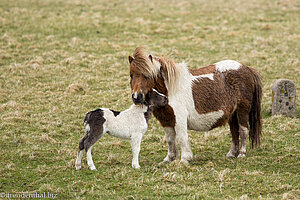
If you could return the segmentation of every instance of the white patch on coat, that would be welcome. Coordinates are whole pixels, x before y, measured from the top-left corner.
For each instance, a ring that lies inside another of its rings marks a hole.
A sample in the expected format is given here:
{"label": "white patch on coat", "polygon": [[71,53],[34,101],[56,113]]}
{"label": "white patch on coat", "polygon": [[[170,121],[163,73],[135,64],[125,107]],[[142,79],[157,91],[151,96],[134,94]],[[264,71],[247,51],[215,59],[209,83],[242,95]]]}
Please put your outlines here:
{"label": "white patch on coat", "polygon": [[[201,131],[206,131],[210,130],[213,125],[224,115],[224,111],[220,110],[204,114],[199,114],[195,108],[195,105],[192,90],[192,84],[196,84],[194,82],[195,78],[189,71],[185,63],[179,63],[176,70],[179,75],[177,75],[177,79],[174,86],[169,87],[166,80],[165,83],[169,93],[169,105],[173,108],[176,119],[175,129],[176,133],[176,138],[181,149],[181,162],[187,162],[191,160],[193,156],[189,143],[187,129],[191,129]],[[214,78],[210,75],[207,75],[206,78]]]}
{"label": "white patch on coat", "polygon": [[152,90],[161,96],[165,97],[166,95],[163,94],[159,92],[155,89],[153,88]]}
{"label": "white patch on coat", "polygon": [[144,135],[147,130],[148,125],[144,115],[148,108],[144,105],[135,105],[133,104],[130,108],[124,111],[120,112],[120,115],[114,116],[113,112],[105,108],[101,108],[104,112],[104,117],[106,121],[103,126],[105,131],[110,135],[116,137],[124,139],[129,140],[132,148],[133,157],[132,160],[132,167],[137,169],[140,168],[138,157],[139,157],[140,147],[142,139]]}
{"label": "white patch on coat", "polygon": [[[177,81],[176,91],[170,91],[169,99],[169,103],[173,109],[175,113],[176,117],[176,123],[179,124],[181,119],[183,124],[186,124],[187,128],[200,131],[206,131],[210,130],[213,125],[224,115],[224,111],[220,110],[203,114],[199,114],[195,108],[195,105],[192,92],[192,84],[194,84],[195,77],[189,72],[187,67],[184,63],[180,63],[179,72],[181,74],[179,79]],[[209,74],[206,74],[206,78],[213,77]]]}
{"label": "white patch on coat", "polygon": [[131,139],[133,133],[139,133],[144,134],[146,131],[148,126],[146,120],[144,116],[144,114],[147,110],[147,106],[141,105],[136,105],[132,104],[130,108],[124,111],[120,112],[120,114],[116,116],[114,116],[113,112],[106,108],[101,108],[104,112],[104,118],[106,119],[106,123],[104,125],[105,132],[106,132],[110,135],[116,137],[129,140]]}
{"label": "white patch on coat", "polygon": [[192,130],[205,131],[209,131],[214,124],[224,115],[224,111],[223,110],[219,110],[217,111],[211,112],[204,114],[198,114],[194,113],[193,115],[189,115],[188,118],[188,129]]}
{"label": "white patch on coat", "polygon": [[219,62],[218,62],[214,64],[216,68],[216,70],[220,72],[224,72],[228,70],[238,70],[242,65],[242,64],[236,61],[232,60],[224,60]]}
{"label": "white patch on coat", "polygon": [[193,76],[193,80],[195,81],[196,80],[199,78],[209,78],[210,80],[214,80],[214,74],[212,73],[208,74],[205,74],[197,76]]}
{"label": "white patch on coat", "polygon": [[90,131],[90,127],[88,123],[85,122],[84,124],[85,128],[85,132],[89,132]]}

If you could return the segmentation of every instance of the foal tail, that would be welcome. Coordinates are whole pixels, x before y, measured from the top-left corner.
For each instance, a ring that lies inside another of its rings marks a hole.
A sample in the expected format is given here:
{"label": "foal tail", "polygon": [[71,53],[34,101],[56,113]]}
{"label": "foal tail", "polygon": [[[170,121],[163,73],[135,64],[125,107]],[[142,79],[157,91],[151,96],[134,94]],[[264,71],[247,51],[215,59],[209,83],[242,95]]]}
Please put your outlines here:
{"label": "foal tail", "polygon": [[260,76],[256,70],[249,68],[251,70],[254,80],[254,89],[252,102],[251,109],[249,113],[249,126],[250,124],[249,138],[251,146],[251,148],[259,146],[260,144],[262,128],[261,110],[262,90],[262,85]]}

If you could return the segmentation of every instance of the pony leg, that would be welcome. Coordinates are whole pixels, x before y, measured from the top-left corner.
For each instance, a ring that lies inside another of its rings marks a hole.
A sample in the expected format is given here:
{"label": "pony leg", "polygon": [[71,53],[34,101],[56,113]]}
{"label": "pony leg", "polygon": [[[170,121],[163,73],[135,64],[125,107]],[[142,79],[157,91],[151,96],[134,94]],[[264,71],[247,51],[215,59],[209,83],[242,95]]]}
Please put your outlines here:
{"label": "pony leg", "polygon": [[175,129],[177,140],[181,149],[181,162],[186,163],[188,164],[192,159],[193,158],[193,154],[191,149],[188,137],[187,126],[185,122],[185,125],[179,124],[178,123],[175,127]]}
{"label": "pony leg", "polygon": [[244,113],[238,114],[239,128],[239,133],[241,140],[241,146],[240,146],[238,158],[247,156],[246,155],[246,141],[248,134],[248,121],[249,117],[248,113],[243,114]]}
{"label": "pony leg", "polygon": [[132,163],[132,167],[136,169],[140,168],[139,162],[138,158],[139,158],[140,147],[142,139],[143,138],[139,135],[133,135],[131,138],[131,144],[133,155]]}
{"label": "pony leg", "polygon": [[163,162],[171,162],[179,157],[179,152],[177,148],[176,141],[176,134],[174,128],[175,127],[163,127],[165,132],[165,136],[168,146],[168,153],[166,157],[164,158]]}
{"label": "pony leg", "polygon": [[239,125],[237,116],[236,111],[231,118],[228,123],[229,123],[231,133],[232,137],[232,141],[230,149],[226,156],[229,158],[234,158],[238,156],[239,150]]}
{"label": "pony leg", "polygon": [[246,141],[248,134],[248,128],[241,125],[240,124],[239,130],[241,141],[241,146],[239,152],[238,158],[243,157],[247,156],[246,155]]}

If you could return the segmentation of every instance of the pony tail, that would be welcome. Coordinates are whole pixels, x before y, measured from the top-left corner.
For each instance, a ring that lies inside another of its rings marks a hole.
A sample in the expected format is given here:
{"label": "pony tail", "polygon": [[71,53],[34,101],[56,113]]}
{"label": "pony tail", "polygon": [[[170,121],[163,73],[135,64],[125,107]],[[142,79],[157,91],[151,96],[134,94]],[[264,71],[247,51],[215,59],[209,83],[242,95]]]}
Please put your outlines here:
{"label": "pony tail", "polygon": [[262,132],[261,106],[262,94],[262,85],[260,76],[254,69],[248,68],[251,70],[254,80],[254,86],[255,84],[254,90],[252,103],[251,108],[249,115],[249,126],[250,124],[249,138],[251,146],[251,148],[256,147],[260,145],[260,143]]}

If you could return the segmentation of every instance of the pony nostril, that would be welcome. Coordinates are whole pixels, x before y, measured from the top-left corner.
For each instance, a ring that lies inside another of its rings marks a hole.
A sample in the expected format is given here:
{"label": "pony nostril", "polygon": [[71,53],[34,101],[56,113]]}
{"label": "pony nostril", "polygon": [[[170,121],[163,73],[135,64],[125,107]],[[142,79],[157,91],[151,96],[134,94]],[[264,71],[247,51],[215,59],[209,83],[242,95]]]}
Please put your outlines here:
{"label": "pony nostril", "polygon": [[140,92],[137,96],[137,100],[140,102],[144,101],[143,100],[143,96]]}
{"label": "pony nostril", "polygon": [[139,104],[143,103],[144,100],[143,95],[144,94],[138,93],[140,94],[134,93],[132,95],[132,99],[135,104]]}
{"label": "pony nostril", "polygon": [[133,99],[137,99],[137,95],[138,96],[136,92],[134,92],[133,94],[132,92],[132,97]]}

